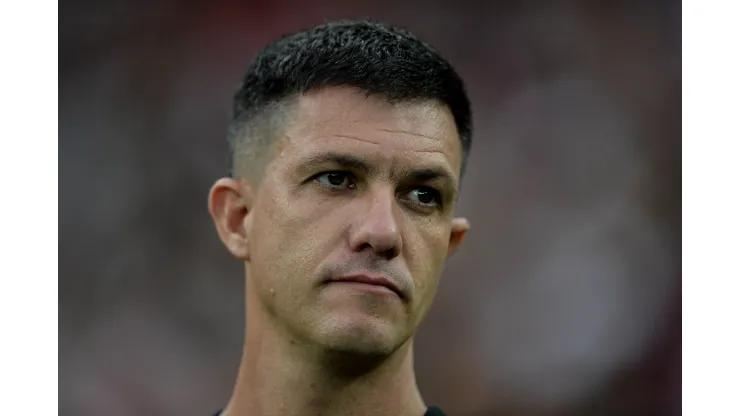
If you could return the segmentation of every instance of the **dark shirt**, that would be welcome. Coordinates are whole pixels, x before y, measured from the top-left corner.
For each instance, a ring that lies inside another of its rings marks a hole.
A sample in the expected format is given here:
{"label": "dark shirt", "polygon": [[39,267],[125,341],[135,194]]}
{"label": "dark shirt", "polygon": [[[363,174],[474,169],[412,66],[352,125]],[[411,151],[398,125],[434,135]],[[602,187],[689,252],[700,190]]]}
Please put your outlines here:
{"label": "dark shirt", "polygon": [[[430,406],[427,410],[423,416],[446,416],[444,412],[440,409],[436,407],[432,406]],[[214,415],[215,416],[220,416],[221,414],[221,410]]]}

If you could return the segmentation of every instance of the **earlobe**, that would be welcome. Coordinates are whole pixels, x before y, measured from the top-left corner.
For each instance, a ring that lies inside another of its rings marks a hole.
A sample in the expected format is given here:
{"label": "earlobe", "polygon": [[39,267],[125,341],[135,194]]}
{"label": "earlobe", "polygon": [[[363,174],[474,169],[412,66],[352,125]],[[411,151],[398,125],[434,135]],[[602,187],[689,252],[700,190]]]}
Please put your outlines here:
{"label": "earlobe", "polygon": [[208,208],[219,236],[226,247],[236,258],[245,261],[249,261],[248,238],[248,231],[246,227],[246,218],[249,212],[249,190],[242,181],[230,178],[222,178],[215,182],[209,193],[208,202]]}
{"label": "earlobe", "polygon": [[469,221],[464,218],[459,217],[457,218],[453,218],[452,223],[450,234],[450,241],[448,247],[448,257],[455,253],[462,243],[470,227]]}

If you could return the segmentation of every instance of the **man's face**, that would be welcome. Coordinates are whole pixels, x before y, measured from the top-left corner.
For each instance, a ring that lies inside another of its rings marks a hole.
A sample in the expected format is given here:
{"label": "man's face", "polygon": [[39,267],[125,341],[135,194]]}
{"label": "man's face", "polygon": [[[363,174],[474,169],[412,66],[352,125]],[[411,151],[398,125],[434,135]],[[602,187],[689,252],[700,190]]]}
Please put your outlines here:
{"label": "man's face", "polygon": [[[285,134],[276,144],[244,221],[248,255],[248,277],[266,313],[295,340],[339,351],[369,354],[390,354],[410,338],[431,305],[446,258],[461,240],[468,225],[462,220],[452,220],[459,181],[461,150],[454,120],[447,107],[434,101],[393,105],[350,88],[327,88],[299,98]],[[346,281],[369,279],[371,284]],[[392,288],[380,286],[389,283]]]}

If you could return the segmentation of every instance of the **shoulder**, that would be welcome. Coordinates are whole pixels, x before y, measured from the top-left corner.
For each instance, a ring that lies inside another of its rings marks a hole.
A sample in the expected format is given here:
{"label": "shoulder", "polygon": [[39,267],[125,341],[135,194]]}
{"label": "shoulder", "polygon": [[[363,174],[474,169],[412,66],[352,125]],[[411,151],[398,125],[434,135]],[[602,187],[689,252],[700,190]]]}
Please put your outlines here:
{"label": "shoulder", "polygon": [[433,406],[429,406],[424,416],[446,416],[446,415],[440,408]]}
{"label": "shoulder", "polygon": [[[437,407],[433,406],[429,406],[431,407],[428,407],[426,412],[423,416],[447,416],[442,410]],[[221,415],[221,411],[217,411],[213,416],[219,416]]]}

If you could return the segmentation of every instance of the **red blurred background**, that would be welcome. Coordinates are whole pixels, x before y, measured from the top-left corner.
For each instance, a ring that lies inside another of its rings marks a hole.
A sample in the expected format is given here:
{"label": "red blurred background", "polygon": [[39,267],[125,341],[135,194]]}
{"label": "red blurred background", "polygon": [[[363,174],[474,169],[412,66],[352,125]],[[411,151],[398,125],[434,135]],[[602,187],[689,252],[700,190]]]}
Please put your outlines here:
{"label": "red blurred background", "polygon": [[435,305],[417,337],[417,374],[424,398],[453,415],[680,414],[680,270],[681,6],[679,1],[568,1],[550,2],[404,1],[227,1],[193,2],[116,0],[96,3],[76,0],[60,3],[60,138],[60,415],[208,415],[227,403],[241,353],[243,322],[243,279],[240,265],[229,257],[218,240],[205,207],[211,181],[225,174],[227,151],[225,136],[232,94],[248,62],[261,47],[282,34],[336,18],[373,17],[407,27],[444,52],[466,80],[475,111],[474,142],[458,211],[474,225],[465,246],[448,264]]}

